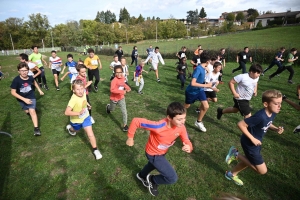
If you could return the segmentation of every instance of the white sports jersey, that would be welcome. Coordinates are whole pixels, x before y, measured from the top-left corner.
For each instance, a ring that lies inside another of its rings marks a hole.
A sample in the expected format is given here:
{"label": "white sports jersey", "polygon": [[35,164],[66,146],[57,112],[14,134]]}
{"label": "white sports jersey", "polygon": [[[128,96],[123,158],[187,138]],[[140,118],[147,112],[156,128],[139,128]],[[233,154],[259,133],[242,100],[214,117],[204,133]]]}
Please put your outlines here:
{"label": "white sports jersey", "polygon": [[246,74],[241,74],[234,77],[234,79],[238,84],[236,90],[236,91],[239,95],[241,97],[236,100],[251,100],[253,94],[259,79],[259,77],[255,79],[252,79],[249,75],[248,73],[244,73]]}
{"label": "white sports jersey", "polygon": [[62,61],[60,57],[56,56],[55,58],[51,57],[49,58],[49,62],[51,62],[51,69],[55,69],[57,71],[61,71],[61,66],[60,66],[62,63]]}
{"label": "white sports jersey", "polygon": [[149,59],[152,58],[152,63],[157,64],[159,63],[159,61],[164,65],[165,63],[160,53],[159,52],[155,53],[154,51],[152,52],[150,52],[149,56],[147,58],[144,62],[144,63],[148,62]]}
{"label": "white sports jersey", "polygon": [[[205,82],[210,83],[211,81],[213,85],[212,88],[215,88],[215,85],[218,80],[218,78],[220,74],[220,72],[217,72],[216,74],[212,72],[211,72],[207,74],[205,78]],[[214,91],[210,88],[204,88],[204,91]]]}
{"label": "white sports jersey", "polygon": [[33,62],[28,62],[27,64],[29,67],[29,71],[28,76],[34,76],[34,73],[30,70],[36,67],[36,64],[32,63]]}

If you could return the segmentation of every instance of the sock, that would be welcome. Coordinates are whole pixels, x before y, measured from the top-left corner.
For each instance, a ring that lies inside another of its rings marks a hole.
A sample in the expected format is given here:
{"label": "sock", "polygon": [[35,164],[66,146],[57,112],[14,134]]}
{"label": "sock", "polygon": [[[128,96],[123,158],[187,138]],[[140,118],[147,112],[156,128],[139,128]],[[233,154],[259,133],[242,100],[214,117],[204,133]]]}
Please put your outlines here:
{"label": "sock", "polygon": [[202,121],[198,121],[197,119],[197,123],[200,123]]}
{"label": "sock", "polygon": [[40,129],[38,127],[34,127],[35,130]]}
{"label": "sock", "polygon": [[93,151],[97,150],[97,147],[96,147],[92,149],[94,150]]}

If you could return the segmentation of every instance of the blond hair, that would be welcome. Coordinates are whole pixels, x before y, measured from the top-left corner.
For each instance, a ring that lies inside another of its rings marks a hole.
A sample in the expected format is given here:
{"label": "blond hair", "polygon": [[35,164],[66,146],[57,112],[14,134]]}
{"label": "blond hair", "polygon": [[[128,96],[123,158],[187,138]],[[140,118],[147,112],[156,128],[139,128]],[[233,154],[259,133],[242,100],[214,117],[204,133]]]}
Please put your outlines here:
{"label": "blond hair", "polygon": [[84,84],[82,80],[78,79],[77,79],[73,81],[72,84],[72,90],[76,89],[75,88],[75,85],[79,85],[84,87]]}
{"label": "blond hair", "polygon": [[267,90],[263,92],[262,97],[262,103],[266,102],[269,103],[273,100],[271,99],[278,98],[282,98],[282,94],[279,90],[271,89],[272,90]]}

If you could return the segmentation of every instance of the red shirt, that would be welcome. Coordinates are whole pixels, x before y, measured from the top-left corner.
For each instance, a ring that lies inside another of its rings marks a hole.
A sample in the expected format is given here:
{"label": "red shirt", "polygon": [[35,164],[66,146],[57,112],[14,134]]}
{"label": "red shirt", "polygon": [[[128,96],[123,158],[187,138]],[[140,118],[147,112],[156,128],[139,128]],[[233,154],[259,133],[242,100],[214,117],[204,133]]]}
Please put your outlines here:
{"label": "red shirt", "polygon": [[[81,77],[79,74],[76,78],[76,80],[82,80],[82,81],[84,85],[85,88],[86,84],[86,77]],[[85,89],[86,95],[88,95],[88,93],[89,93],[87,89]]]}
{"label": "red shirt", "polygon": [[142,118],[134,118],[131,123],[128,132],[128,138],[133,138],[137,128],[142,128],[150,131],[150,133],[148,141],[145,148],[146,152],[150,155],[162,155],[166,153],[167,153],[169,147],[173,145],[175,143],[175,139],[178,137],[186,144],[188,144],[191,148],[192,152],[193,148],[192,144],[188,138],[188,135],[185,126],[180,127],[176,127],[176,126],[170,128],[167,126],[168,122],[168,121],[167,117],[159,121],[152,121]]}
{"label": "red shirt", "polygon": [[125,83],[125,78],[123,77],[119,78],[115,77],[112,81],[111,83],[110,92],[111,92],[110,96],[110,100],[117,101],[118,101],[124,98],[124,94],[126,93],[125,89],[128,90],[131,88]]}

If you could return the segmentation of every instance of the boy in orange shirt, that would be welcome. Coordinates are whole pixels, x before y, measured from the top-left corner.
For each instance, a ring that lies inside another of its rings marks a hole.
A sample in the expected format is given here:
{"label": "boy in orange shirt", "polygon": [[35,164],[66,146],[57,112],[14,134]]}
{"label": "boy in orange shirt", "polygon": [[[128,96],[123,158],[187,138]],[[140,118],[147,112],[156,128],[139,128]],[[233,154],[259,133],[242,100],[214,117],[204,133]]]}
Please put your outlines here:
{"label": "boy in orange shirt", "polygon": [[[184,124],[186,119],[186,110],[182,104],[178,102],[173,102],[168,106],[167,111],[167,117],[159,121],[152,121],[142,118],[134,118],[131,123],[128,132],[128,138],[126,142],[127,146],[133,146],[134,142],[133,138],[137,128],[142,128],[150,131],[150,135],[145,149],[148,162],[140,172],[136,175],[138,179],[142,182],[144,186],[148,188],[151,195],[156,196],[158,195],[158,185],[163,184],[172,184],[176,182],[178,178],[176,173],[172,166],[165,157],[169,147],[175,143],[175,139],[179,136],[183,143],[182,150],[190,154],[193,149],[192,143],[190,141]],[[158,175],[150,175],[151,171],[155,170],[155,169],[161,173]]]}

